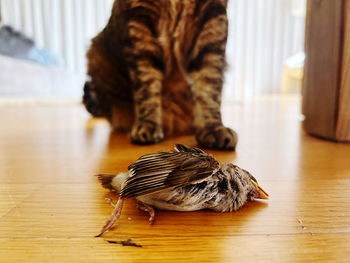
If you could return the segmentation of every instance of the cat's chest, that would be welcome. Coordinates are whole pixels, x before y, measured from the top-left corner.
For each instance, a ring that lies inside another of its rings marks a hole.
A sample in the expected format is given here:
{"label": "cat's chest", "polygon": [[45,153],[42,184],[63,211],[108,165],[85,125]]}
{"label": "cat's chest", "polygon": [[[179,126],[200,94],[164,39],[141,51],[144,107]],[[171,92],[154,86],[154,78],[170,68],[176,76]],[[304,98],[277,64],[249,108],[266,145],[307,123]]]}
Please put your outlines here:
{"label": "cat's chest", "polygon": [[168,72],[169,73],[173,71],[174,67],[178,67],[180,72],[184,74],[186,70],[183,70],[185,53],[189,48],[193,40],[196,30],[195,19],[193,15],[196,1],[190,0],[173,0],[171,1],[166,1],[162,7],[161,16],[158,25],[158,40],[161,45],[164,52],[164,57],[166,61]]}
{"label": "cat's chest", "polygon": [[160,17],[158,25],[158,28],[161,32],[166,33],[171,37],[176,37],[180,30],[185,28],[195,20],[193,16],[194,12],[195,12],[196,2],[195,0],[160,0],[164,3],[160,6],[161,8]]}

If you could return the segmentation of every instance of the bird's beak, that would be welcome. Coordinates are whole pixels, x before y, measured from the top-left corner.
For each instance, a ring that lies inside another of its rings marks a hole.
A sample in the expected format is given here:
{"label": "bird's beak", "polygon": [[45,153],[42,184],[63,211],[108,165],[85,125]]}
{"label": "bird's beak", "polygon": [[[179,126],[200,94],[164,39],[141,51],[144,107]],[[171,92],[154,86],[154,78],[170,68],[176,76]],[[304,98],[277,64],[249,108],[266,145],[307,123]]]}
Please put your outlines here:
{"label": "bird's beak", "polygon": [[256,188],[258,191],[259,195],[258,199],[269,199],[269,195],[253,180],[251,178],[250,180]]}

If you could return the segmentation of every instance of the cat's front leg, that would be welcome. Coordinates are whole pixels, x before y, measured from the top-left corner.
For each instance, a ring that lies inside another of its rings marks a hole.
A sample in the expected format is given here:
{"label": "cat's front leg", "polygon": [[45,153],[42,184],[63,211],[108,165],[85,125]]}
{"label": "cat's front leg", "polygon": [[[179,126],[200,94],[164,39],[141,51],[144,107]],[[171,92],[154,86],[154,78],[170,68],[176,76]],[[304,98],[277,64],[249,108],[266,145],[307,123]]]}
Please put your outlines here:
{"label": "cat's front leg", "polygon": [[128,30],[127,44],[124,49],[124,54],[128,64],[130,77],[133,87],[134,117],[134,122],[130,134],[130,138],[133,143],[142,144],[152,144],[163,140],[164,136],[162,124],[162,89],[164,65],[163,64],[163,51],[157,39],[156,24],[157,26],[157,17],[153,14],[152,10],[146,7],[140,2],[139,4],[135,3],[135,7],[129,10],[127,26]]}
{"label": "cat's front leg", "polygon": [[217,4],[214,9],[211,5],[202,7],[200,14],[202,16],[198,20],[198,34],[193,43],[195,43],[189,51],[189,58],[187,66],[187,70],[193,82],[192,86],[192,90],[194,101],[194,124],[196,131],[196,138],[198,143],[202,146],[209,148],[231,150],[235,148],[237,141],[237,134],[231,129],[223,126],[221,115],[221,96],[225,63],[225,52],[227,36],[227,19],[225,6]]}
{"label": "cat's front leg", "polygon": [[[147,81],[144,83],[140,84],[140,86],[134,89],[134,110],[135,120],[130,133],[130,138],[133,143],[142,144],[151,144],[156,143],[163,140],[164,136],[162,124],[161,92],[162,81],[154,79],[151,83]],[[156,78],[157,74],[149,74]]]}

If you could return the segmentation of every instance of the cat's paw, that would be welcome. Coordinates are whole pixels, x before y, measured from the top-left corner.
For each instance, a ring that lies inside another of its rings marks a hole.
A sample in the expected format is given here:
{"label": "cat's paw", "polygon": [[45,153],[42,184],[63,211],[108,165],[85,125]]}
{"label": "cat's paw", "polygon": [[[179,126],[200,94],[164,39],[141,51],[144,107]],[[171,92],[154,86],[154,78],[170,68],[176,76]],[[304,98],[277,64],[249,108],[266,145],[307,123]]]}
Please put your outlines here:
{"label": "cat's paw", "polygon": [[200,146],[213,149],[226,150],[234,150],[237,143],[238,139],[237,133],[231,129],[223,126],[216,126],[218,127],[208,128],[204,128],[200,130],[197,132],[196,137],[197,141]]}
{"label": "cat's paw", "polygon": [[131,142],[135,143],[136,144],[154,144],[159,142],[163,140],[164,139],[164,135],[162,127],[152,122],[135,122],[133,126],[130,135]]}

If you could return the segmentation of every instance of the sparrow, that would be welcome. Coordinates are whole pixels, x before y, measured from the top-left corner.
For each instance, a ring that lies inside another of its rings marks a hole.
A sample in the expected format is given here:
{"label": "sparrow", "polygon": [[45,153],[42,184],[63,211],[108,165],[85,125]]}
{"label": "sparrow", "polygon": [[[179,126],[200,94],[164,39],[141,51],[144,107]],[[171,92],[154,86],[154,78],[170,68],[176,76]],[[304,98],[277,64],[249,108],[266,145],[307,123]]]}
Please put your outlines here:
{"label": "sparrow", "polygon": [[104,174],[97,175],[103,186],[119,194],[119,199],[115,205],[110,199],[110,203],[114,206],[113,212],[101,231],[96,237],[102,236],[106,231],[110,229],[121,214],[124,198],[136,198],[138,208],[149,213],[149,222],[152,224],[155,218],[155,208],[162,210],[183,211],[193,211],[205,209],[213,210],[219,212],[228,212],[235,211],[242,207],[246,202],[256,199],[268,199],[269,195],[259,186],[257,180],[247,171],[231,163],[224,163],[220,164],[213,156],[206,153],[200,149],[186,146],[181,144],[176,144],[173,151],[149,154],[142,156],[128,167],[128,173],[121,173],[116,175]]}

